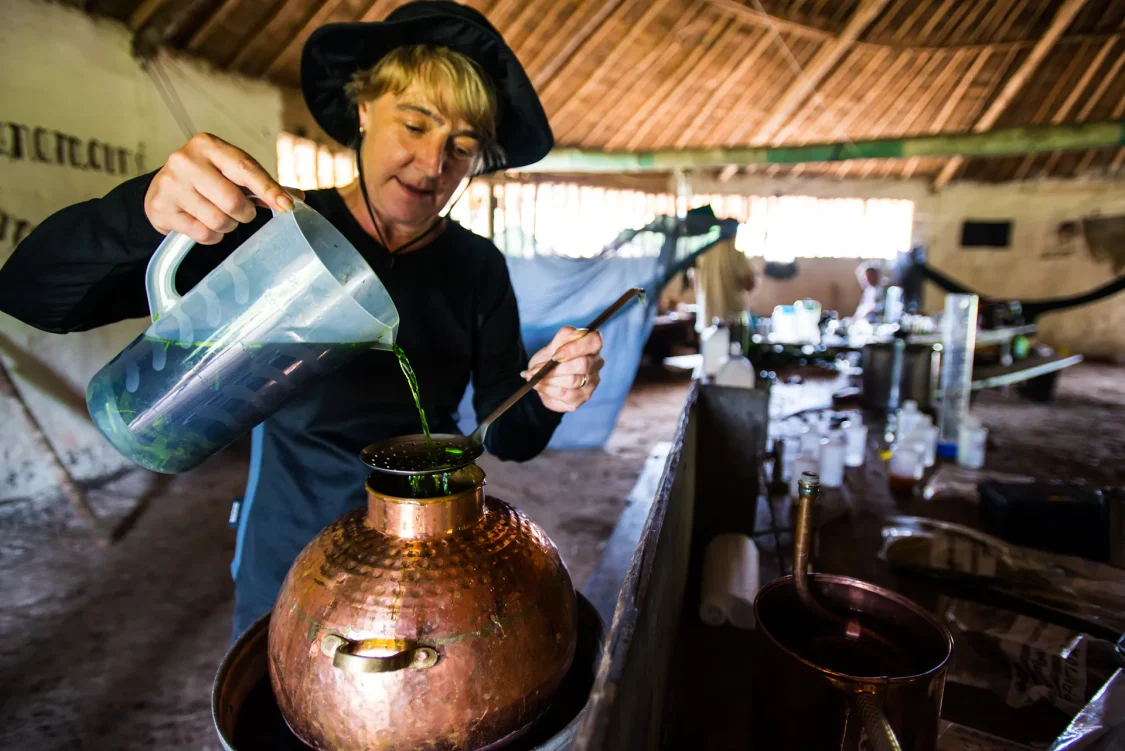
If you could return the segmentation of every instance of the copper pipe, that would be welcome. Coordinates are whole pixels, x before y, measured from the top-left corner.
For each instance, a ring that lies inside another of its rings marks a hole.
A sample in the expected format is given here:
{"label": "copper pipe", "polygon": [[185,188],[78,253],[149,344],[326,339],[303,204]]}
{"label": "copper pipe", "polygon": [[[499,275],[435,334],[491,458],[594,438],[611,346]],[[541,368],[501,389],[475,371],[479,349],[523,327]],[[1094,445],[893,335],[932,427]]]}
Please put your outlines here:
{"label": "copper pipe", "polygon": [[798,596],[804,605],[811,610],[819,613],[824,610],[816,601],[809,590],[808,579],[809,555],[811,546],[812,524],[812,509],[819,493],[820,483],[818,474],[808,472],[804,472],[798,482],[799,494],[799,503],[794,534],[794,552],[793,575]]}

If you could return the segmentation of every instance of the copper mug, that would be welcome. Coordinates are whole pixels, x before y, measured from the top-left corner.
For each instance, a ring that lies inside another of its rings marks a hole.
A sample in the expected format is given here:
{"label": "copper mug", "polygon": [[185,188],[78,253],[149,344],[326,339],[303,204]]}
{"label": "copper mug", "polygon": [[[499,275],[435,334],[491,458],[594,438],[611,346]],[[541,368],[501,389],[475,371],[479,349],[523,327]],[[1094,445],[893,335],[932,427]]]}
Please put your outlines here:
{"label": "copper mug", "polygon": [[895,592],[849,577],[824,574],[804,574],[807,570],[812,504],[819,486],[815,474],[802,479],[796,538],[795,575],[779,578],[761,589],[753,602],[755,615],[752,730],[756,749],[828,749],[846,751],[935,751],[943,694],[953,640],[948,630],[922,607]]}

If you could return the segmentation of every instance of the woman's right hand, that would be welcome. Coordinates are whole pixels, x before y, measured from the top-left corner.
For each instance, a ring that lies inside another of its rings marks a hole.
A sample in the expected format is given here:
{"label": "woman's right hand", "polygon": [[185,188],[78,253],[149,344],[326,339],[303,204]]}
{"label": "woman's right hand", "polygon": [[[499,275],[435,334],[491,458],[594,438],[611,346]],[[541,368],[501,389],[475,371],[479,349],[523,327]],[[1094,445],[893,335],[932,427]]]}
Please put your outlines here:
{"label": "woman's right hand", "polygon": [[294,203],[289,191],[276,182],[262,166],[244,151],[210,134],[200,133],[193,137],[180,149],[170,155],[164,165],[153,178],[144,200],[145,213],[154,228],[162,234],[174,231],[187,235],[200,244],[216,244],[240,222],[251,222],[257,216],[254,201],[243,192],[242,187],[262,200],[266,206],[278,211],[292,210]]}

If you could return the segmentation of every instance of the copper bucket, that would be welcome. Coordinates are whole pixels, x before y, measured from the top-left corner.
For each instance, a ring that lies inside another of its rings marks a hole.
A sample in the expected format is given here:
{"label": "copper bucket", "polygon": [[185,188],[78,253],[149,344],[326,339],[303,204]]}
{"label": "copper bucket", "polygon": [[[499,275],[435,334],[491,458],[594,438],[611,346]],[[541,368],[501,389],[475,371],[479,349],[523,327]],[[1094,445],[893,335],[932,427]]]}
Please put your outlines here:
{"label": "copper bucket", "polygon": [[[828,749],[846,751],[935,751],[944,689],[953,643],[950,632],[922,607],[895,592],[852,578],[821,573],[781,577],[760,590],[753,605],[755,614],[752,729],[756,749]],[[812,503],[820,484],[812,485],[802,478],[802,494],[796,538],[795,573],[807,566]]]}

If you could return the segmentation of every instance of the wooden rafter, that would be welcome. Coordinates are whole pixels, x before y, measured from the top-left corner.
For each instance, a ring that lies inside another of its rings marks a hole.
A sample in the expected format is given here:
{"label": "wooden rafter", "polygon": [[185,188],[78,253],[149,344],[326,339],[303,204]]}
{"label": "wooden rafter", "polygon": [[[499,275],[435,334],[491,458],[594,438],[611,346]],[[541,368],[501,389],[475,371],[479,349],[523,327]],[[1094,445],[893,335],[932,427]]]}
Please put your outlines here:
{"label": "wooden rafter", "polygon": [[[934,24],[952,6],[959,15],[966,13],[970,14],[960,22],[961,29],[967,27],[978,14],[987,7],[986,21],[980,24],[981,30],[988,29],[987,19],[996,19],[993,23],[1006,19],[997,36],[1003,36],[1018,16],[1020,10],[1030,0],[1018,0],[1018,7],[1008,6],[1002,3],[976,3],[965,0],[946,0],[947,4],[935,10],[925,2],[911,2],[915,9],[902,25],[900,31],[909,30],[915,22],[924,17]],[[835,32],[816,26],[785,18],[744,5],[736,0],[706,0],[707,4],[723,14],[749,24],[770,28],[798,37],[827,42],[840,38]],[[854,41],[852,45],[855,49],[870,50],[884,49],[906,51],[941,50],[950,51],[987,49],[993,52],[1030,48],[1036,44],[1036,39],[1020,39],[989,42],[964,41],[917,44],[900,41],[904,34],[896,33],[899,40],[891,43],[880,41]],[[1115,32],[1096,32],[1067,35],[1060,38],[1058,42],[1104,41]],[[948,30],[943,37],[953,36],[956,30]],[[919,33],[917,38],[925,39],[927,35]]]}
{"label": "wooden rafter", "polygon": [[166,0],[142,0],[136,7],[130,15],[127,23],[130,29],[136,31],[143,27],[145,24]]}
{"label": "wooden rafter", "polygon": [[[649,4],[643,15],[634,23],[630,24],[628,30],[617,42],[606,56],[592,72],[586,76],[577,90],[567,92],[567,100],[553,113],[553,117],[560,122],[564,122],[568,115],[582,103],[584,97],[598,85],[605,74],[619,65],[621,58],[645,32],[650,24],[662,13],[672,0],[656,0]],[[546,106],[549,106],[545,89],[541,95]]]}
{"label": "wooden rafter", "polygon": [[775,40],[770,32],[762,32],[748,51],[740,49],[734,58],[740,60],[732,71],[723,75],[722,80],[705,103],[698,109],[693,119],[680,133],[675,142],[676,146],[682,148],[690,144],[692,139],[699,130],[711,117],[716,106],[727,98],[730,92],[759,61],[762,56]]}
{"label": "wooden rafter", "polygon": [[157,50],[178,34],[193,16],[199,11],[207,0],[180,0],[176,2],[168,2],[164,0],[147,0],[134,10],[130,18],[130,23],[133,30],[133,54],[146,60],[156,54]]}
{"label": "wooden rafter", "polygon": [[757,145],[767,142],[776,132],[793,111],[815,88],[831,70],[858,37],[886,6],[889,0],[868,0],[859,5],[838,37],[823,44],[802,74],[798,75],[772,110],[766,121],[757,131],[751,142]]}
{"label": "wooden rafter", "polygon": [[228,63],[227,68],[231,70],[239,70],[248,60],[252,59],[257,51],[257,41],[264,36],[271,36],[277,32],[272,27],[279,17],[285,15],[284,11],[288,8],[287,3],[282,2],[274,6],[249,37],[245,39],[241,47],[232,60]]}
{"label": "wooden rafter", "polygon": [[[1065,0],[1055,15],[1043,36],[1035,45],[1025,59],[1008,80],[1001,92],[977,120],[972,129],[978,133],[988,130],[993,127],[1001,115],[1038,67],[1087,0]],[[965,161],[962,157],[954,157],[947,162],[935,179],[933,185],[934,190],[940,190],[953,176]]]}
{"label": "wooden rafter", "polygon": [[301,49],[313,30],[326,23],[345,0],[327,0],[304,24],[299,27],[286,43],[278,44],[276,48],[276,53],[271,53],[264,59],[265,63],[262,74],[267,77],[273,75],[295,55],[299,55]]}
{"label": "wooden rafter", "polygon": [[796,36],[821,41],[826,41],[836,37],[832,32],[809,25],[793,21],[746,6],[733,0],[705,0],[709,5],[722,12],[742,21],[765,28],[775,28],[792,34]]}
{"label": "wooden rafter", "polygon": [[[1125,65],[1125,54],[1119,54],[1113,65],[1101,79],[1099,84],[1078,113],[1078,121],[1084,121],[1088,119],[1093,110],[1100,101],[1112,83],[1117,80],[1117,76]],[[1082,158],[1076,167],[1076,175],[1088,169],[1097,153],[1093,151],[1089,151]]]}
{"label": "wooden rafter", "polygon": [[[684,47],[690,40],[692,31],[701,27],[705,35],[707,29],[713,25],[713,19],[704,17],[700,8],[689,8],[673,28],[666,44],[653,46],[648,53],[635,67],[629,76],[621,76],[604,98],[613,104],[610,110],[598,117],[592,129],[585,134],[585,139],[591,142],[599,141],[607,129],[617,126],[620,121],[616,116],[618,109],[635,112],[626,101],[626,91],[639,86],[651,70],[659,71],[674,58],[684,53]],[[556,130],[559,140],[567,140],[575,128],[585,124],[585,119],[567,131]]]}
{"label": "wooden rafter", "polygon": [[[939,133],[944,127],[989,58],[990,53],[986,51],[978,55],[965,74],[961,77],[936,117],[924,132],[932,133]],[[904,178],[909,179],[917,167],[918,159],[914,157],[907,162],[904,172]]]}
{"label": "wooden rafter", "polygon": [[223,0],[219,6],[208,16],[206,20],[192,35],[188,40],[185,47],[188,51],[198,52],[212,35],[214,31],[222,27],[231,13],[238,4],[238,0]]}
{"label": "wooden rafter", "polygon": [[628,151],[636,149],[650,130],[664,119],[665,114],[676,106],[676,99],[670,95],[677,88],[686,87],[687,82],[709,67],[725,46],[729,36],[736,31],[728,20],[722,19],[714,26],[700,43],[688,51],[675,71],[652,94],[644,106],[640,107],[609,142],[607,148],[621,146]]}
{"label": "wooden rafter", "polygon": [[[935,56],[931,62],[934,67],[929,72],[941,66],[932,85],[924,88],[908,111],[901,117],[886,117],[871,136],[882,137],[891,126],[897,124],[901,133],[913,133],[918,132],[916,125],[926,112],[930,111],[935,100],[944,93],[947,85],[961,66],[963,57],[966,53],[962,51],[947,59],[942,56]],[[874,163],[870,169],[864,168],[860,173],[861,177],[867,177],[874,168]]]}
{"label": "wooden rafter", "polygon": [[606,20],[618,10],[624,0],[604,0],[596,12],[574,33],[568,36],[564,46],[548,59],[542,61],[538,55],[527,66],[535,70],[531,80],[538,91],[543,93],[559,72],[575,55],[598,30]]}
{"label": "wooden rafter", "polygon": [[[872,76],[885,62],[892,53],[889,49],[881,49],[870,55],[860,71],[853,73],[846,63],[842,63],[840,68],[829,81],[838,80],[842,81],[842,88],[833,98],[838,102],[847,102],[857,95],[860,88],[866,86]],[[794,117],[774,136],[780,142],[788,142],[791,136],[796,136],[798,127],[809,119],[807,115],[803,117]],[[832,119],[833,131],[838,130],[836,114],[810,102],[803,109],[801,114],[815,110],[823,117],[827,116]],[[814,136],[804,135],[796,139],[800,142],[810,142]],[[845,135],[839,132],[838,136]]]}
{"label": "wooden rafter", "polygon": [[[1065,121],[1070,115],[1082,94],[1087,88],[1117,42],[1115,38],[1103,43],[1091,62],[1085,62],[1083,54],[1075,55],[1073,59],[1080,62],[1074,64],[1085,69],[1077,83],[1072,86],[1069,93],[1048,121],[1054,125]],[[1028,154],[1017,169],[1015,179],[1020,180],[1027,174],[1035,160],[1034,156]],[[1061,155],[1060,151],[1048,156],[1042,172],[1049,175]],[[1067,81],[1070,76],[1066,75],[1059,80]]]}

